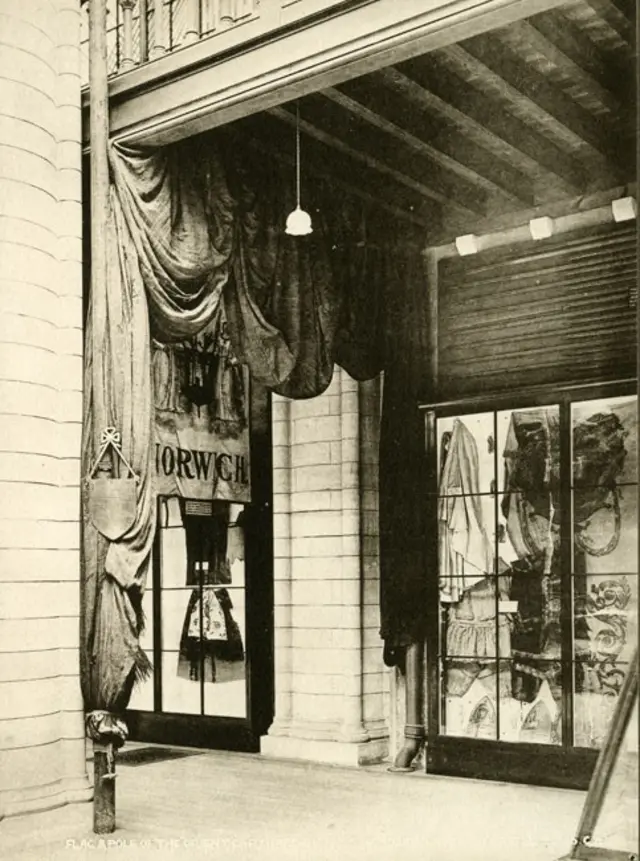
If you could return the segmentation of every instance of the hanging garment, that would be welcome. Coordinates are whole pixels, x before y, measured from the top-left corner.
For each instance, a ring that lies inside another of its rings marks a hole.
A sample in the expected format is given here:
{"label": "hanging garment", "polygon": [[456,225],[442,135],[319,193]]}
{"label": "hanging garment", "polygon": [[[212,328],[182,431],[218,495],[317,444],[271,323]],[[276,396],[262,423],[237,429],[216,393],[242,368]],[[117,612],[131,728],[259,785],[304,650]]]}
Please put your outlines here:
{"label": "hanging garment", "polygon": [[245,653],[240,628],[232,613],[233,607],[232,599],[227,589],[215,589],[215,594],[224,615],[225,624],[227,635],[225,639],[212,642],[210,647],[215,663],[215,682],[220,683],[240,680],[245,678]]}
{"label": "hanging garment", "polygon": [[493,548],[486,532],[479,493],[477,447],[473,436],[460,420],[456,418],[440,482],[438,508],[440,578],[441,601],[459,601],[463,592],[494,572]]}
{"label": "hanging garment", "polygon": [[200,589],[193,589],[186,610],[180,642],[177,676],[200,682],[200,669],[203,668],[204,681],[219,683],[244,679],[245,675],[245,654],[240,628],[232,613],[233,604],[227,589],[204,589],[200,601]]}
{"label": "hanging garment", "polygon": [[514,617],[511,635],[512,673],[512,696],[519,701],[531,703],[535,700],[543,681],[547,680],[554,696],[559,695],[560,685],[561,628],[560,623],[561,595],[561,579],[556,556],[553,561],[551,571],[546,573],[546,554],[539,554],[515,561],[511,568],[510,598],[518,603],[518,611]]}
{"label": "hanging garment", "polygon": [[247,420],[245,382],[243,368],[231,353],[229,345],[221,344],[217,355],[212,379],[213,399],[210,409],[212,420],[216,429],[222,437],[236,434],[246,426]]}
{"label": "hanging garment", "polygon": [[[446,625],[446,652],[448,656],[464,657],[470,659],[484,659],[509,658],[511,653],[510,625],[509,618],[504,614],[497,613],[496,586],[496,578],[486,578],[466,591],[459,602],[449,606]],[[502,600],[508,598],[509,584],[508,578],[500,577],[498,581],[498,599]]]}
{"label": "hanging garment", "polygon": [[[198,586],[202,575],[203,585],[227,585],[231,583],[231,575],[227,553],[227,544],[230,506],[228,502],[217,500],[212,501],[212,514],[208,517],[189,515],[185,514],[185,501],[180,498],[180,509],[186,536],[187,556],[187,565],[186,586]],[[202,566],[202,574],[199,573],[198,565]]]}
{"label": "hanging garment", "polygon": [[198,639],[202,632],[202,638],[207,641],[222,640],[227,640],[227,632],[225,616],[214,590],[210,589],[204,589],[202,595],[202,601],[198,594],[192,610],[187,635],[194,638]]}
{"label": "hanging garment", "polygon": [[230,524],[228,535],[228,561],[231,568],[237,561],[244,562],[244,531],[241,523]]}
{"label": "hanging garment", "polygon": [[[628,451],[626,441],[630,429],[626,427],[616,413],[599,412],[577,423],[573,429],[574,525],[574,541],[577,549],[591,557],[601,557],[608,556],[618,549],[622,531],[621,494],[620,483],[623,479]],[[605,571],[616,570],[605,566]],[[632,442],[631,449],[635,448]]]}
{"label": "hanging garment", "polygon": [[552,530],[558,526],[557,521],[558,502],[556,498],[559,480],[559,447],[558,412],[556,408],[512,412],[511,419],[503,453],[505,469],[504,492],[501,505],[508,535],[518,557],[523,558],[531,554],[546,553],[549,564],[553,547]]}
{"label": "hanging garment", "polygon": [[202,668],[205,681],[215,681],[215,667],[211,657],[204,648],[205,644],[200,635],[200,589],[192,589],[186,609],[180,640],[177,673],[178,677],[185,678],[195,682],[200,681]]}

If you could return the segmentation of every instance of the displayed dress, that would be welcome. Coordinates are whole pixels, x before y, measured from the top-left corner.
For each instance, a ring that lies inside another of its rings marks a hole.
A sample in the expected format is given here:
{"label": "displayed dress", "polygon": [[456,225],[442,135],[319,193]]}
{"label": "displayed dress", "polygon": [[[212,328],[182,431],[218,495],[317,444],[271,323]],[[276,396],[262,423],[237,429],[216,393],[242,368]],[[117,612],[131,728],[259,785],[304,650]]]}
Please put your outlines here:
{"label": "displayed dress", "polygon": [[478,482],[478,452],[474,437],[460,420],[456,418],[440,480],[438,511],[439,533],[440,586],[441,600],[459,601],[465,591],[494,572],[493,549],[484,525]]}
{"label": "displayed dress", "polygon": [[[245,678],[244,649],[240,628],[233,615],[233,603],[229,589],[220,587],[231,583],[228,538],[230,532],[238,527],[230,525],[230,503],[214,500],[211,517],[191,516],[186,514],[184,501],[180,500],[181,514],[186,536],[187,556],[186,586],[193,586],[185,612],[179,647],[178,676],[199,682],[202,667],[205,682],[233,681]],[[234,556],[238,551],[234,547]]]}
{"label": "displayed dress", "polygon": [[561,603],[559,473],[559,417],[557,407],[512,412],[504,450],[504,490],[501,501],[501,508],[506,524],[506,532],[517,557],[511,566],[511,582],[510,599],[517,603],[511,639],[512,654],[512,697],[526,703],[533,703],[546,679],[554,698],[561,699],[561,630],[560,623]]}
{"label": "displayed dress", "polygon": [[188,678],[193,681],[200,681],[200,666],[204,668],[204,681],[220,683],[245,679],[244,650],[240,628],[232,613],[233,605],[231,597],[227,589],[223,588],[216,589],[206,588],[202,590],[202,598],[199,590],[193,590],[187,608],[180,643],[180,656],[188,665]]}
{"label": "displayed dress", "polygon": [[445,456],[442,466],[439,489],[438,516],[440,568],[439,572],[440,596],[443,618],[443,636],[446,659],[445,692],[448,697],[464,697],[476,680],[484,680],[495,690],[499,656],[508,656],[510,647],[509,619],[497,615],[497,601],[508,596],[508,582],[495,571],[495,551],[486,526],[484,507],[488,498],[480,493],[478,448],[474,436],[460,419],[455,419],[452,432],[444,438],[442,449]]}

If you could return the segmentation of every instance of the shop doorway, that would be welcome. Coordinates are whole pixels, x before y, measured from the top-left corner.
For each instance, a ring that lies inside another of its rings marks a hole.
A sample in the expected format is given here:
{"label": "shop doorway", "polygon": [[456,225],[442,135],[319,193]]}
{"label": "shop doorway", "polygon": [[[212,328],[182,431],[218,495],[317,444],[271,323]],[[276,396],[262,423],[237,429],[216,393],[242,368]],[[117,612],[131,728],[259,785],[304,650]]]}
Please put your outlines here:
{"label": "shop doorway", "polygon": [[150,581],[143,599],[147,626],[140,640],[153,665],[153,676],[134,690],[127,717],[133,740],[234,750],[258,751],[260,738],[273,720],[273,601],[271,501],[271,457],[269,400],[266,392],[253,385],[251,401],[251,442],[252,502],[244,504],[220,500],[200,500],[161,495],[157,502],[157,524]]}

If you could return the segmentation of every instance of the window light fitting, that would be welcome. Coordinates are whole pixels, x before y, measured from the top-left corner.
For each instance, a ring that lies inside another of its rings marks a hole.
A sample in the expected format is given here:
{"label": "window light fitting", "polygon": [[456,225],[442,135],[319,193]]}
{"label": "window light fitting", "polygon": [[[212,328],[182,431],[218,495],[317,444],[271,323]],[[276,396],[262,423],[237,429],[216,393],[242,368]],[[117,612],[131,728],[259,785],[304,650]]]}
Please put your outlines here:
{"label": "window light fitting", "polygon": [[459,256],[466,256],[478,253],[479,248],[477,236],[473,234],[467,234],[455,238],[455,243]]}
{"label": "window light fitting", "polygon": [[635,219],[637,215],[637,203],[634,197],[629,196],[612,201],[611,205],[613,216],[615,222],[621,222]]}
{"label": "window light fitting", "polygon": [[540,240],[550,238],[553,234],[553,219],[544,215],[543,217],[534,218],[529,221],[529,228],[531,235],[534,240]]}

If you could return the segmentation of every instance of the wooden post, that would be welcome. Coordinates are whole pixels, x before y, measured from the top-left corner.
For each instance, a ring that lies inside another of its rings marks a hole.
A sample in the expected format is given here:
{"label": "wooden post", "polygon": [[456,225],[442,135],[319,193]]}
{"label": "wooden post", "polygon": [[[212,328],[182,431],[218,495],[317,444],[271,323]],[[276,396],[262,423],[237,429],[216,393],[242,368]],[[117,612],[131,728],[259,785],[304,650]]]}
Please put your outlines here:
{"label": "wooden post", "polygon": [[115,829],[115,750],[113,744],[101,744],[95,741],[93,745],[94,759],[94,794],[93,817],[93,831],[97,834],[111,834]]}
{"label": "wooden post", "polygon": [[[106,0],[90,0],[89,11],[89,72],[90,94],[90,165],[91,199],[91,301],[103,289],[107,274],[107,252],[106,241],[108,221],[109,193],[108,149],[108,102],[106,21],[107,15]],[[106,774],[112,774],[114,759],[112,745],[100,745],[94,741],[94,832],[99,833],[111,833],[115,828],[115,783],[112,776],[104,780]],[[102,385],[99,379],[94,379],[93,386]],[[95,331],[93,331],[93,345],[95,350]]]}

